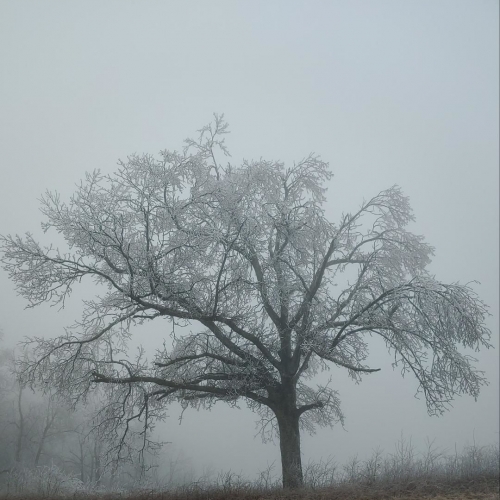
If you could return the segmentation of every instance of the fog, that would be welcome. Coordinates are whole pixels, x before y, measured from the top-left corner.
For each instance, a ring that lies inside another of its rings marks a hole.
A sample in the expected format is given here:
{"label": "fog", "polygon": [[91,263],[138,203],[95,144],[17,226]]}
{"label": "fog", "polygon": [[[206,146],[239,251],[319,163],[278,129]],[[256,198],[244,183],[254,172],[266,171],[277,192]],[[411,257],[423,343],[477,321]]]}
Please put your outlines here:
{"label": "fog", "polygon": [[[478,281],[471,286],[490,307],[488,322],[494,348],[474,354],[490,383],[477,400],[462,396],[443,417],[428,417],[425,401],[414,397],[418,382],[410,375],[402,378],[381,345],[374,342],[370,362],[382,369],[356,386],[342,370],[334,368],[328,373],[342,400],[346,423],[301,436],[304,461],[334,456],[339,463],[354,455],[367,456],[378,446],[390,452],[402,434],[420,447],[428,437],[450,451],[475,440],[483,444],[498,442],[499,408],[499,213],[498,1],[396,1],[191,1],[27,2],[20,0],[0,4],[0,234],[31,232],[44,242],[62,242],[56,234],[43,235],[38,201],[47,188],[68,199],[87,170],[115,171],[117,160],[133,153],[157,153],[163,149],[182,149],[184,139],[211,120],[214,112],[224,113],[232,133],[225,139],[234,163],[258,157],[291,163],[314,152],[330,163],[334,176],[328,187],[326,216],[333,221],[380,191],[397,183],[409,197],[417,220],[410,229],[436,248],[430,270],[443,283]],[[240,471],[249,476],[275,461],[279,470],[279,445],[260,441],[255,424],[258,419],[242,402],[238,410],[219,403],[210,412],[187,409],[179,426],[180,407],[172,406],[167,421],[156,427],[161,438],[183,452],[197,472],[209,468]],[[26,335],[55,336],[81,315],[81,298],[96,294],[91,284],[81,284],[63,310],[45,305],[27,309],[3,270],[0,275],[0,328],[5,332],[0,347],[12,347]],[[139,328],[135,340],[152,350],[171,329],[168,321]]]}

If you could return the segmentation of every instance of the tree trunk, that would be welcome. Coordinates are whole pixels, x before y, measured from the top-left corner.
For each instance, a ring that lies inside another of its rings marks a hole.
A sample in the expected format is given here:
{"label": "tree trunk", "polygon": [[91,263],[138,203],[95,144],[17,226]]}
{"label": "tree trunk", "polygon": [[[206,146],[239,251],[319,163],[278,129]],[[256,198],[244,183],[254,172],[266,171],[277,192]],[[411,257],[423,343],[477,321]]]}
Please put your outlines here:
{"label": "tree trunk", "polygon": [[55,413],[51,406],[50,399],[49,402],[49,406],[47,410],[46,421],[43,430],[42,435],[40,439],[34,463],[35,467],[37,467],[41,456],[47,435],[54,421],[55,417]]}
{"label": "tree trunk", "polygon": [[277,414],[277,418],[279,433],[281,455],[283,484],[283,488],[299,488],[303,486],[303,477],[301,459],[300,442],[299,421],[299,417],[296,415]]}
{"label": "tree trunk", "polygon": [[19,388],[18,400],[18,404],[19,420],[17,442],[16,447],[15,460],[18,464],[21,460],[21,454],[24,435],[24,418],[22,410],[22,395],[23,389],[21,385]]}
{"label": "tree trunk", "polygon": [[101,454],[100,456],[101,448],[101,443],[98,438],[100,437],[95,435],[94,442],[94,461],[93,459],[95,470],[95,481],[96,485],[100,486],[102,477],[101,462]]}
{"label": "tree trunk", "polygon": [[279,402],[274,411],[277,419],[279,433],[282,468],[283,487],[293,489],[303,487],[303,476],[301,460],[299,420],[300,417],[296,407],[296,393],[295,384],[289,379],[284,379],[276,395]]}
{"label": "tree trunk", "polygon": [[79,437],[80,457],[80,470],[81,482],[84,483],[85,481],[85,456],[83,444],[83,439],[80,435]]}

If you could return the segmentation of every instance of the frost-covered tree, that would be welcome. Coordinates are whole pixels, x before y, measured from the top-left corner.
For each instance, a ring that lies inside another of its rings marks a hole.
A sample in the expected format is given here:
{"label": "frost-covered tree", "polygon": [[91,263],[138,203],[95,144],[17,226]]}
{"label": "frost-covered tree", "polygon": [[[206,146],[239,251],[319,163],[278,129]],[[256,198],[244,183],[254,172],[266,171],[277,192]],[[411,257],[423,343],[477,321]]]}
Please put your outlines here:
{"label": "frost-covered tree", "polygon": [[[279,435],[284,487],[299,487],[302,483],[300,431],[344,420],[336,391],[328,386],[313,386],[307,379],[332,364],[346,369],[354,380],[378,370],[366,365],[369,337],[379,338],[394,356],[394,365],[416,376],[430,414],[441,414],[455,395],[465,393],[477,397],[485,378],[462,348],[488,347],[490,333],[484,326],[486,307],[469,286],[441,283],[426,271],[433,248],[405,229],[413,218],[409,203],[398,187],[392,187],[364,202],[355,213],[344,213],[336,224],[325,217],[326,183],[332,178],[327,164],[313,154],[291,166],[263,160],[224,165],[215,158],[221,152],[228,156],[223,137],[228,125],[217,115],[214,123],[201,129],[198,140],[189,140],[183,152],[163,151],[158,158],[148,155],[129,157],[111,177],[96,171],[87,175],[67,204],[50,191],[42,198],[43,229],[59,232],[68,244],[64,251],[40,245],[31,235],[2,237],[4,267],[31,307],[44,302],[64,303],[74,286],[88,278],[105,291],[94,300],[85,302],[82,319],[57,339],[32,338],[36,357],[25,365],[25,377],[77,400],[96,384],[104,384],[108,392],[105,420],[110,429],[128,429],[133,419],[143,422],[144,447],[152,418],[162,418],[165,406],[175,400],[186,406],[205,407],[221,400],[233,405],[242,397]],[[135,359],[127,354],[127,341],[138,323],[167,318],[165,333],[177,325],[174,336],[159,346],[154,359],[149,363],[141,350]]]}

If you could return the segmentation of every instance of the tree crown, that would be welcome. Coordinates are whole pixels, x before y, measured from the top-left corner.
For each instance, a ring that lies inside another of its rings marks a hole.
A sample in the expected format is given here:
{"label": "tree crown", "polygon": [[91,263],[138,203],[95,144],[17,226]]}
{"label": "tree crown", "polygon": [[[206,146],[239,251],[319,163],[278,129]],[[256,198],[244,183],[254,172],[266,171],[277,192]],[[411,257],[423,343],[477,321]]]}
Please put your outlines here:
{"label": "tree crown", "polygon": [[[162,418],[166,402],[177,399],[184,405],[210,405],[219,399],[233,404],[242,396],[266,421],[284,405],[281,389],[288,384],[296,388],[295,410],[308,430],[343,419],[337,392],[326,386],[311,387],[306,379],[331,364],[344,367],[355,380],[378,369],[367,367],[368,335],[380,337],[394,357],[393,365],[416,375],[430,414],[443,412],[455,394],[467,393],[476,398],[485,378],[459,346],[474,349],[488,345],[490,333],[484,325],[486,307],[468,285],[439,283],[426,269],[433,248],[406,229],[413,216],[408,200],[396,185],[363,202],[355,213],[345,213],[336,224],[325,217],[326,185],[332,176],[327,163],[312,154],[288,168],[283,163],[262,160],[223,165],[216,160],[216,149],[228,156],[223,138],[228,126],[219,115],[213,123],[201,130],[198,140],[188,140],[183,152],[162,151],[159,157],[133,155],[121,163],[113,176],[89,172],[67,204],[55,193],[47,192],[42,199],[43,230],[56,229],[68,243],[66,251],[41,246],[32,236],[2,236],[3,264],[20,293],[34,306],[43,302],[64,303],[73,286],[86,277],[105,287],[107,293],[85,304],[82,319],[56,339],[33,338],[36,356],[25,364],[25,378],[55,387],[62,393],[78,401],[95,383],[104,383],[109,393],[108,422],[115,424],[140,419],[148,429],[150,416]],[[158,318],[170,318],[174,325],[194,328],[159,347],[151,364],[141,352],[135,360],[127,355],[126,344],[134,324]]]}

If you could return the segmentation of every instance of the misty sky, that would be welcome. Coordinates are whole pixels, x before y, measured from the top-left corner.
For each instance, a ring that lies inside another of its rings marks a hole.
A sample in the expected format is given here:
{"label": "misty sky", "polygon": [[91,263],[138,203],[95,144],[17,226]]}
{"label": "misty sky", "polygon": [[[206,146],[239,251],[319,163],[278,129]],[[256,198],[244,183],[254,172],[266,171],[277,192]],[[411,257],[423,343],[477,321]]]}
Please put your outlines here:
{"label": "misty sky", "polygon": [[[118,159],[133,153],[157,153],[162,149],[181,149],[184,139],[211,120],[213,112],[224,113],[232,131],[226,140],[234,162],[258,157],[293,162],[313,151],[330,163],[334,176],[328,191],[327,216],[334,221],[380,191],[397,183],[409,197],[417,219],[411,228],[437,249],[430,270],[443,282],[481,282],[473,287],[490,307],[494,349],[476,355],[490,382],[476,403],[466,396],[456,401],[453,410],[440,418],[427,416],[425,401],[413,398],[418,384],[409,375],[404,379],[391,368],[391,359],[375,344],[370,362],[383,369],[356,385],[337,367],[328,373],[342,400],[347,425],[319,430],[315,436],[303,435],[304,461],[333,455],[339,463],[357,453],[362,459],[378,446],[390,452],[402,433],[420,447],[428,437],[450,451],[475,439],[480,445],[498,441],[499,216],[498,212],[499,112],[499,5],[497,0],[262,1],[88,1],[83,2],[0,0],[0,234],[31,232],[44,242],[61,241],[57,236],[42,234],[38,199],[47,188],[68,199],[85,172],[98,168],[112,173]],[[251,474],[275,460],[279,471],[279,446],[255,440],[257,416],[247,410],[243,401],[239,410],[219,404],[209,413],[188,410],[178,426],[179,407],[172,407],[166,423],[160,426],[162,438],[184,452],[199,470],[207,466]],[[80,297],[92,297],[92,285],[84,285],[61,312],[46,305],[24,311],[25,301],[17,296],[4,271],[0,272],[0,327],[4,332],[3,346],[11,346],[25,335],[55,335],[81,316]],[[138,340],[151,348],[169,332],[166,321],[137,332]]]}

